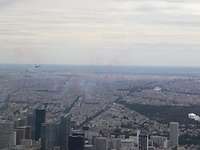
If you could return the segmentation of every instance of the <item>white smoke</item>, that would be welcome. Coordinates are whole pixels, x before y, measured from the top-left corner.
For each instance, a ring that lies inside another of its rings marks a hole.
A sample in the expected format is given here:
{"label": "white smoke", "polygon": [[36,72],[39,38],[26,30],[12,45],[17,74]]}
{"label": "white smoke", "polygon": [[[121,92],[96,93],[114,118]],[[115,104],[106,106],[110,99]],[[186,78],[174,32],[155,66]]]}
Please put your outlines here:
{"label": "white smoke", "polygon": [[197,115],[193,113],[189,113],[188,116],[188,118],[193,120],[198,121],[200,122],[200,116]]}

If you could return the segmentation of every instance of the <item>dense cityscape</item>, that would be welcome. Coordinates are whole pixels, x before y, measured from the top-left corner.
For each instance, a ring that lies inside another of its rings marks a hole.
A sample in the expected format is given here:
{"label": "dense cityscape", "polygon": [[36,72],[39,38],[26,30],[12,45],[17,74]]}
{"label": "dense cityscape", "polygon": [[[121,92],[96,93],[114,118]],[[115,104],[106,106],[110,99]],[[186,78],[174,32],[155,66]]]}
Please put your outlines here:
{"label": "dense cityscape", "polygon": [[166,150],[181,149],[195,150],[200,148],[200,144],[199,140],[200,134],[199,116],[200,112],[200,75],[198,71],[183,69],[174,69],[166,68],[166,72],[161,71],[158,67],[148,71],[144,68],[137,68],[93,67],[34,65],[1,65],[0,88],[0,149],[3,150]]}
{"label": "dense cityscape", "polygon": [[0,150],[200,150],[200,41],[200,0],[0,0]]}

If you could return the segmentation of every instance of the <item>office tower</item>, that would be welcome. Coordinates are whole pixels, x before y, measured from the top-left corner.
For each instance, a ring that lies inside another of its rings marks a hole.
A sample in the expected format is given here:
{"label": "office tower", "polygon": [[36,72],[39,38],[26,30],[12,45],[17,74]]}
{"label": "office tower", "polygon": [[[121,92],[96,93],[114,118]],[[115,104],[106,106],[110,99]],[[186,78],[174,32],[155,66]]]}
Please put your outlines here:
{"label": "office tower", "polygon": [[71,119],[71,115],[67,114],[61,117],[59,131],[60,129],[60,135],[59,139],[60,143],[60,149],[63,150],[68,150],[68,140],[70,133],[71,125],[70,123]]}
{"label": "office tower", "polygon": [[21,140],[24,139],[25,135],[24,130],[20,128],[16,128],[15,130],[16,134],[16,145],[21,145]]}
{"label": "office tower", "polygon": [[84,150],[84,136],[80,135],[71,135],[73,136],[69,136],[69,150]]}
{"label": "office tower", "polygon": [[169,136],[169,146],[174,149],[177,149],[178,148],[178,144],[179,132],[179,123],[177,122],[170,122],[169,129],[170,129]]}
{"label": "office tower", "polygon": [[26,125],[31,126],[32,128],[34,119],[34,114],[33,113],[29,113],[26,117]]}
{"label": "office tower", "polygon": [[108,141],[106,137],[96,137],[94,142],[95,144],[95,150],[108,150]]}
{"label": "office tower", "polygon": [[32,132],[33,136],[33,139],[37,141],[41,138],[41,129],[42,123],[45,123],[45,114],[46,114],[45,110],[37,109],[34,111],[33,120],[33,134]]}
{"label": "office tower", "polygon": [[41,132],[42,130],[41,137],[41,150],[52,150],[59,147],[60,150],[59,143],[59,124],[55,122],[50,122],[52,123],[46,123],[42,124],[42,128]]}
{"label": "office tower", "polygon": [[26,126],[21,128],[24,128],[25,132],[25,139],[31,139],[32,135],[32,127],[30,126]]}
{"label": "office tower", "polygon": [[25,126],[23,127],[19,127],[15,129],[16,135],[16,145],[20,145],[21,144],[21,140],[26,139],[31,139],[31,127],[29,126]]}
{"label": "office tower", "polygon": [[148,150],[148,139],[149,141],[148,136],[146,133],[142,132],[139,134],[139,150]]}
{"label": "office tower", "polygon": [[0,149],[7,148],[8,148],[14,144],[14,123],[9,121],[4,120],[0,120]]}

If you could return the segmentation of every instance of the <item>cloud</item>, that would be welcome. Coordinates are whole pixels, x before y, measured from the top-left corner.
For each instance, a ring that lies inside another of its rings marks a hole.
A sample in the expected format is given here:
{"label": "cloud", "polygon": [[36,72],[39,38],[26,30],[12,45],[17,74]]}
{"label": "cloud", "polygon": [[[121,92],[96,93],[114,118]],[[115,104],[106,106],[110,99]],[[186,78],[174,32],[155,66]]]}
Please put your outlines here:
{"label": "cloud", "polygon": [[[174,1],[168,0],[152,0],[148,1],[144,0],[84,0],[86,1],[76,0],[73,1],[69,0],[24,0],[16,1],[12,0],[12,5],[6,5],[2,10],[0,6],[0,62],[31,63],[52,63],[101,64],[121,64],[125,65],[152,64],[158,64],[183,65],[200,65],[200,61],[196,57],[200,52],[198,52],[199,46],[200,32],[200,10],[199,12],[200,2],[193,0],[189,1],[183,0],[178,0]],[[190,55],[190,60],[184,63],[185,54]],[[170,55],[174,59],[169,64]],[[0,0],[0,4],[6,0]],[[168,56],[164,59],[162,55]]]}
{"label": "cloud", "polygon": [[0,0],[0,9],[2,9],[6,7],[8,7],[16,3],[16,0]]}

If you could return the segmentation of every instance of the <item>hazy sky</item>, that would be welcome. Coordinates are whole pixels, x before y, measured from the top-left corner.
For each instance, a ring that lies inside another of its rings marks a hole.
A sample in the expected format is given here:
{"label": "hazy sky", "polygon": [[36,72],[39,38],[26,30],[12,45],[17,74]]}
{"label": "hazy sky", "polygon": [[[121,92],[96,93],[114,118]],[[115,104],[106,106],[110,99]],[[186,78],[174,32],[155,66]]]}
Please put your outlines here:
{"label": "hazy sky", "polygon": [[0,63],[23,63],[78,64],[117,65],[162,65],[185,66],[200,66],[200,0],[0,0]]}

